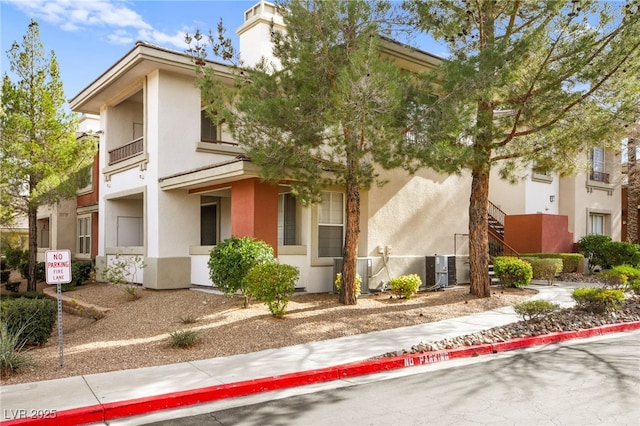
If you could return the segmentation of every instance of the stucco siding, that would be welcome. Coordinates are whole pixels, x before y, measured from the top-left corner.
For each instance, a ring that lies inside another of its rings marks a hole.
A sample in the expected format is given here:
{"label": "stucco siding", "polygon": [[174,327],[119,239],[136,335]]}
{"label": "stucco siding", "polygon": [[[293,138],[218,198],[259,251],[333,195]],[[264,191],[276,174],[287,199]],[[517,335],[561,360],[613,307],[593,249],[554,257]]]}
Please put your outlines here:
{"label": "stucco siding", "polygon": [[368,211],[367,256],[379,257],[378,246],[390,246],[392,256],[411,256],[416,255],[451,254],[454,249],[454,237],[455,233],[468,234],[468,210],[470,190],[470,178],[467,174],[446,176],[425,170],[409,176],[405,171],[398,170],[384,173],[382,177],[390,181],[381,188],[372,188],[368,198]]}

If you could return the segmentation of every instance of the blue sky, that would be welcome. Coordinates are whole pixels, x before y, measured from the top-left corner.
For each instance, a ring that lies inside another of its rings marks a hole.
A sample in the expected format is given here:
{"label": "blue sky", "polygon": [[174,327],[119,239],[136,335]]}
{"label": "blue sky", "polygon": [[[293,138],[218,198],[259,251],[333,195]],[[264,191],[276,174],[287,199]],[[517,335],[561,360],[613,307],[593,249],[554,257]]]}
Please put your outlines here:
{"label": "blue sky", "polygon": [[[222,18],[229,35],[236,38],[235,31],[242,22],[244,13],[259,0],[202,0],[198,1],[138,0],[0,0],[1,55],[0,62],[2,74],[8,71],[8,61],[6,53],[14,41],[21,43],[32,17],[39,23],[41,40],[47,52],[54,51],[59,62],[66,98],[71,99],[129,51],[138,39],[181,51],[185,49],[184,34],[198,28],[204,31],[215,29],[218,22]],[[438,55],[442,55],[442,48],[419,47]]]}

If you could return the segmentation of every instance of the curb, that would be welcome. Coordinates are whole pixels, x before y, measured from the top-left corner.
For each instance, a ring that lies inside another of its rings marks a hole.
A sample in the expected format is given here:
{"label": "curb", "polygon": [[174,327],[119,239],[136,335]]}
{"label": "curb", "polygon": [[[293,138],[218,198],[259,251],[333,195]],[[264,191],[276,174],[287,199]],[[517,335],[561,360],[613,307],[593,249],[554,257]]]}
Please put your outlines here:
{"label": "curb", "polygon": [[193,405],[211,402],[218,400],[330,381],[416,366],[438,363],[444,361],[502,352],[545,344],[555,343],[578,338],[582,338],[640,329],[640,321],[612,324],[589,329],[559,332],[537,336],[513,339],[502,342],[469,346],[448,350],[435,351],[362,361],[353,363],[232,383],[115,402],[76,408],[57,412],[53,418],[26,418],[1,421],[2,426],[23,425],[48,425],[71,426],[92,423],[103,423],[109,420],[140,415],[161,410],[181,408]]}

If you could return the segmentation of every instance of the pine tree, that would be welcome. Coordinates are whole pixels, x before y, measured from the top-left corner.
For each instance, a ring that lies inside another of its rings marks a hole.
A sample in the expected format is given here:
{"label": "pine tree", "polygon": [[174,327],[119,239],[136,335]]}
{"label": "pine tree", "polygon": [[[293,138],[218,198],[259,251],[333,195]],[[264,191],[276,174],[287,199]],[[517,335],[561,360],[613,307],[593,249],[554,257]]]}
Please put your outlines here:
{"label": "pine tree", "polygon": [[96,147],[95,141],[89,138],[81,142],[76,140],[77,118],[64,109],[65,99],[57,61],[53,51],[47,59],[39,35],[38,23],[32,20],[20,46],[16,41],[7,53],[11,72],[17,78],[14,83],[7,73],[3,76],[2,91],[2,111],[0,115],[0,183],[1,215],[7,220],[20,214],[28,216],[29,242],[28,291],[36,291],[37,228],[36,224],[38,207],[56,203],[62,199],[73,197],[88,165],[92,162]]}
{"label": "pine tree", "polygon": [[[215,118],[228,124],[239,144],[246,149],[251,161],[260,166],[262,178],[273,183],[288,179],[297,198],[307,204],[319,201],[321,191],[331,185],[343,186],[346,196],[346,220],[343,251],[343,264],[340,302],[356,305],[355,284],[360,215],[360,194],[379,182],[376,164],[388,164],[391,147],[399,143],[406,125],[402,114],[406,97],[403,74],[388,60],[382,58],[380,52],[381,34],[386,33],[381,23],[390,10],[390,3],[381,1],[291,1],[280,3],[286,31],[272,30],[276,66],[265,61],[254,66],[238,67],[234,88],[229,92],[212,69],[203,66],[200,84],[203,101]],[[226,59],[236,57],[220,24],[217,36],[209,39],[217,56]],[[197,56],[202,54],[199,43],[201,36],[198,32],[191,39],[191,52]]]}
{"label": "pine tree", "polygon": [[627,153],[628,157],[627,166],[627,175],[628,179],[627,186],[627,205],[625,207],[627,211],[627,242],[638,244],[638,207],[640,204],[640,174],[639,165],[637,159],[637,152],[640,135],[640,119],[631,127],[627,141]]}
{"label": "pine tree", "polygon": [[625,125],[631,122],[640,98],[640,1],[632,0],[623,3],[580,0],[565,1],[463,0],[441,1],[405,1],[404,6],[414,27],[448,44],[450,55],[436,73],[427,77],[440,97],[422,109],[415,123],[416,143],[406,144],[398,152],[413,158],[421,165],[445,172],[469,171],[472,177],[469,217],[471,294],[482,297],[490,296],[488,232],[489,175],[496,166],[504,179],[515,179],[518,167],[535,167],[564,174],[574,173],[579,165],[576,160],[592,146],[620,147]]}

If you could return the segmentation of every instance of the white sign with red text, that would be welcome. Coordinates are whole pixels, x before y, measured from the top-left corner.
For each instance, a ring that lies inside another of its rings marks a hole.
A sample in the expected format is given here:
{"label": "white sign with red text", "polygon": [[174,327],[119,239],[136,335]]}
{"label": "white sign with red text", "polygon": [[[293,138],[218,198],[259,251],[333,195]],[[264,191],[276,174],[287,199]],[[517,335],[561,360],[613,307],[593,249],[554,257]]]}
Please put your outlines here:
{"label": "white sign with red text", "polygon": [[46,280],[47,284],[63,284],[71,282],[71,254],[70,250],[47,250],[45,254],[45,260]]}

